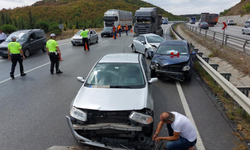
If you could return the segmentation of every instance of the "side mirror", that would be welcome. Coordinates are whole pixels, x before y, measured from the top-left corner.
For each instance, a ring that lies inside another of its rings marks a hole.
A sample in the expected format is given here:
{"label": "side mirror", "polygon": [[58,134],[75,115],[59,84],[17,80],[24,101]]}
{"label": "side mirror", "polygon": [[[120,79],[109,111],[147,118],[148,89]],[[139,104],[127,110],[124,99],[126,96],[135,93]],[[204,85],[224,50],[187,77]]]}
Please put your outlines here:
{"label": "side mirror", "polygon": [[152,78],[147,82],[150,84],[151,84],[158,81],[158,78]]}
{"label": "side mirror", "polygon": [[82,77],[77,77],[77,80],[82,83],[86,82],[84,81],[86,80]]}

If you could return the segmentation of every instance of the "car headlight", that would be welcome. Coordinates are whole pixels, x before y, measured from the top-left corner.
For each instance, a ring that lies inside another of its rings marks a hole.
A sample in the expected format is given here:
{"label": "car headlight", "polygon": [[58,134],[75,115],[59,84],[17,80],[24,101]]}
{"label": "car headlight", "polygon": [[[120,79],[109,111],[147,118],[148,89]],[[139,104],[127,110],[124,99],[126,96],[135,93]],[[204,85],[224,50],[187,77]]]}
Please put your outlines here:
{"label": "car headlight", "polygon": [[151,46],[150,48],[149,46],[149,50],[154,51],[156,51],[156,47]]}
{"label": "car headlight", "polygon": [[72,117],[81,121],[87,121],[87,114],[84,112],[74,107],[71,107],[70,112],[70,114]]}
{"label": "car headlight", "polygon": [[130,115],[129,117],[130,119],[139,123],[146,124],[147,125],[152,123],[153,121],[153,120],[152,116],[148,115],[147,115],[133,111]]}
{"label": "car headlight", "polygon": [[190,70],[190,66],[187,65],[183,67],[182,70],[185,71],[189,71]]}

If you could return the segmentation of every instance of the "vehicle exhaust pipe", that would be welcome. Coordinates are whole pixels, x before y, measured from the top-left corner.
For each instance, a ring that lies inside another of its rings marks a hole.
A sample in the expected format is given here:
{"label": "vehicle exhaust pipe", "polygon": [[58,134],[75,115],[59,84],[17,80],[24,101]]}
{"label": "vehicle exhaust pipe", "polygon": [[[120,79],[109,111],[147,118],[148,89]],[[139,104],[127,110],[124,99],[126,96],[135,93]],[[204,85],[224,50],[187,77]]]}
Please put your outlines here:
{"label": "vehicle exhaust pipe", "polygon": [[138,137],[138,141],[142,143],[145,143],[147,139],[147,138],[144,134],[140,134]]}

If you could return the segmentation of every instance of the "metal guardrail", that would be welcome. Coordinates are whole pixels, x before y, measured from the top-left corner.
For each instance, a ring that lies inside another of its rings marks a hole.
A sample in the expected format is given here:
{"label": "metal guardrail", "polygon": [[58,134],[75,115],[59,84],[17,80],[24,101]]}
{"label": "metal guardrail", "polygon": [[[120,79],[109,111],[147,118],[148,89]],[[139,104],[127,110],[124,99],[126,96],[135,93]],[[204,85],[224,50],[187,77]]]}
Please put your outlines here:
{"label": "metal guardrail", "polygon": [[241,38],[239,37],[226,34],[225,34],[223,38],[223,33],[213,31],[199,28],[199,27],[192,26],[187,24],[184,24],[189,30],[204,36],[213,39],[214,41],[218,41],[222,43],[222,45],[228,45],[233,46],[243,51],[244,52],[250,52],[250,45],[247,44],[250,44],[250,40]]}
{"label": "metal guardrail", "polygon": [[[236,87],[231,83],[224,77],[218,72],[217,72],[215,68],[214,68],[209,64],[198,54],[196,54],[197,59],[198,59],[200,64],[207,72],[227,93],[229,95],[247,112],[250,116],[250,99],[245,95]],[[174,34],[178,40],[183,40],[185,39],[181,36],[174,30],[173,25],[171,26],[171,30]],[[248,88],[250,87],[245,87]]]}

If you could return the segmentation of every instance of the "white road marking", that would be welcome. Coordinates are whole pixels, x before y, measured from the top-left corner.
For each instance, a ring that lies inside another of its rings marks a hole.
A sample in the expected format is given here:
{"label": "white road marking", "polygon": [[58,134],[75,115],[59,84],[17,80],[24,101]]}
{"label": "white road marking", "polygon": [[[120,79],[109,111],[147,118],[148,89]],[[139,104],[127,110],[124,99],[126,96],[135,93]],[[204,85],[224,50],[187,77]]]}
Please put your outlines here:
{"label": "white road marking", "polygon": [[199,133],[196,125],[191,112],[187,102],[183,91],[179,82],[177,81],[176,80],[176,84],[179,95],[184,109],[186,115],[190,120],[193,124],[196,130],[197,134],[197,139],[196,148],[199,150],[205,150],[205,148]]}
{"label": "white road marking", "polygon": [[[25,71],[25,73],[29,73],[30,72],[38,69],[50,64],[50,62],[48,62],[46,63],[34,68],[27,71]],[[10,80],[12,80],[12,78],[7,78],[7,79],[0,81],[0,84],[4,83]],[[70,44],[68,43],[61,43],[63,44],[59,44],[58,46],[63,46],[61,45]],[[18,74],[14,77],[18,77],[21,75],[19,74]],[[101,43],[107,42],[107,40],[100,42]],[[93,45],[90,47],[94,46],[96,45]]]}

